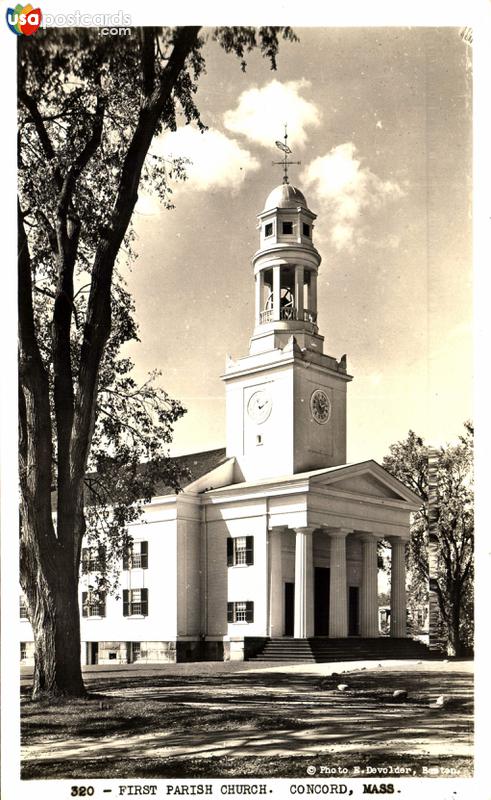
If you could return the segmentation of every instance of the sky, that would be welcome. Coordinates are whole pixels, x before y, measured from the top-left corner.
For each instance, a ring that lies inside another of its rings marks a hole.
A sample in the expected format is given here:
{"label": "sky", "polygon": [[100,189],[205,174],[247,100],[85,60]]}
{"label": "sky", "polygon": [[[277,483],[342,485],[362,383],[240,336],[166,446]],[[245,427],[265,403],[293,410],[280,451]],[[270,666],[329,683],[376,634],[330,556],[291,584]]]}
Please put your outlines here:
{"label": "sky", "polygon": [[203,51],[208,70],[200,80],[196,101],[208,130],[204,135],[189,125],[161,135],[152,146],[153,153],[189,157],[188,180],[174,187],[174,210],[164,210],[154,197],[141,194],[135,217],[137,259],[128,280],[136,300],[141,342],[130,349],[140,378],[155,367],[163,371],[161,384],[188,409],[185,416],[176,426],[172,454],[209,449],[225,445],[224,367],[226,355],[246,356],[254,320],[254,289],[251,258],[258,246],[257,218],[269,193],[282,179],[281,167],[271,165],[282,156],[274,144],[288,123],[289,144],[301,164],[290,168],[290,182],[304,192],[309,206],[317,215],[313,241],[322,255],[318,294],[318,330],[325,338],[324,352],[338,358],[346,352],[353,381],[348,388],[348,461],[381,460],[391,443],[403,439],[411,428],[435,446],[457,439],[465,419],[472,417],[472,266],[471,239],[472,53],[455,28],[295,28],[300,42],[281,42],[276,73],[256,52],[249,57],[245,74],[234,56],[225,54],[214,41],[208,41]]}

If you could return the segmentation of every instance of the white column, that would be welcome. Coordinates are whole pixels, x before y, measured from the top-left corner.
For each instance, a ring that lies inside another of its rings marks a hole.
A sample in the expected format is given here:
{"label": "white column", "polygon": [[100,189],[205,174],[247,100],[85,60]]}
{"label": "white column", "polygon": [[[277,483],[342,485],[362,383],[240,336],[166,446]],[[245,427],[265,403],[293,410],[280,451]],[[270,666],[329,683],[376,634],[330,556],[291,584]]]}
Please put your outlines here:
{"label": "white column", "polygon": [[314,596],[313,573],[313,527],[296,528],[295,551],[295,582],[294,605],[294,638],[308,638],[314,635]]}
{"label": "white column", "polygon": [[304,269],[302,265],[296,265],[295,270],[295,304],[297,315],[297,320],[303,321],[304,301],[303,289],[304,281]]}
{"label": "white column", "polygon": [[342,638],[347,637],[348,633],[347,584],[346,563],[346,536],[352,531],[348,529],[338,528],[329,530],[330,550],[330,589],[329,612],[329,636],[333,638]]}
{"label": "white column", "polygon": [[398,537],[388,537],[391,544],[391,604],[390,627],[390,635],[393,637],[406,637],[406,592],[405,581],[406,577],[405,560],[405,540]]}
{"label": "white column", "polygon": [[261,320],[261,312],[263,309],[263,294],[264,276],[264,272],[260,271],[256,276],[255,288],[256,294],[256,325],[260,324]]}
{"label": "white column", "polygon": [[280,270],[280,266],[274,266],[273,269],[273,320],[276,321],[280,319],[280,293],[281,289]]}
{"label": "white column", "polygon": [[362,575],[360,621],[360,633],[362,637],[377,637],[379,634],[378,623],[378,594],[377,577],[378,573],[377,554],[377,539],[371,534],[364,534],[360,536],[362,544]]}
{"label": "white column", "polygon": [[269,532],[269,635],[272,637],[279,637],[283,635],[283,590],[281,555],[282,537],[283,529],[274,529]]}
{"label": "white column", "polygon": [[309,306],[309,310],[315,314],[317,310],[317,274],[315,271],[311,271],[310,276]]}

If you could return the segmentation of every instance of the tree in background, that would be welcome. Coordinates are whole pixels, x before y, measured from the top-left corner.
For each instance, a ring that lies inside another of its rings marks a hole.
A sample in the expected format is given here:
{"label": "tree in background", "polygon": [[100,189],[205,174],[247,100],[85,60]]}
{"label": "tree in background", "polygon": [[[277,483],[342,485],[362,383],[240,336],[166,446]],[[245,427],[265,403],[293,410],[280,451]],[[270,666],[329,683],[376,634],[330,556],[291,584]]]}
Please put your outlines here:
{"label": "tree in background", "polygon": [[19,158],[18,246],[20,484],[21,494],[20,577],[35,638],[34,697],[43,693],[81,696],[86,692],[81,675],[78,582],[83,537],[89,535],[99,547],[103,569],[98,588],[107,588],[109,558],[119,557],[127,543],[127,525],[140,515],[142,501],[151,497],[157,478],[178,490],[180,476],[166,456],[173,425],[184,409],[154,384],[155,374],[141,387],[132,378],[132,362],[120,350],[126,343],[139,337],[133,306],[122,275],[134,255],[131,221],[140,185],[157,194],[165,206],[171,207],[171,180],[185,177],[183,161],[167,161],[149,152],[153,138],[165,129],[176,130],[178,118],[205,128],[193,98],[205,66],[203,51],[206,35],[240,59],[245,69],[245,54],[258,47],[274,69],[280,38],[295,40],[289,28],[218,28],[206,34],[198,27],[135,29],[129,37],[101,37],[95,29],[39,30],[35,36],[18,39]]}
{"label": "tree in background", "polygon": [[[433,510],[434,524],[432,528],[437,538],[435,587],[448,655],[461,655],[466,648],[471,648],[473,644],[474,515],[473,510],[473,425],[466,421],[465,431],[457,443],[438,450],[435,467],[435,486],[436,506]],[[408,603],[416,608],[423,602],[428,602],[429,572],[429,515],[428,458],[431,450],[413,431],[409,431],[406,440],[392,445],[383,461],[385,469],[422,497],[422,508],[414,515],[407,555],[407,563],[410,579]]]}

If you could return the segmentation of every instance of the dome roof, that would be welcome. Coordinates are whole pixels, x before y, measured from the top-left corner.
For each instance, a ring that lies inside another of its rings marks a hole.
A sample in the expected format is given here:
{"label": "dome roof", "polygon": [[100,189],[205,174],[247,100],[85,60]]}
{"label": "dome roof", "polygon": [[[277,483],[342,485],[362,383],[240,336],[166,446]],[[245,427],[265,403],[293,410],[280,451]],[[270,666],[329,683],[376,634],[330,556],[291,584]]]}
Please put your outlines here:
{"label": "dome roof", "polygon": [[284,208],[294,208],[300,206],[298,205],[308,208],[306,200],[302,192],[292,185],[283,183],[275,188],[271,192],[266,200],[264,209],[265,211],[275,207]]}

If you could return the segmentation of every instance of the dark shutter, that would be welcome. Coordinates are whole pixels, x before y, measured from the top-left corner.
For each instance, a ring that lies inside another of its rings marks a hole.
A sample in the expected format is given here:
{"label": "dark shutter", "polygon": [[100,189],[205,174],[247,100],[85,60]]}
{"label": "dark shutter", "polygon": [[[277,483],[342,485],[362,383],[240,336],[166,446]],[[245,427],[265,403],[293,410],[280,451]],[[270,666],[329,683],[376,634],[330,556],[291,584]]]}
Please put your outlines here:
{"label": "dark shutter", "polygon": [[254,620],[254,605],[253,601],[247,601],[246,604],[246,621],[251,624]]}
{"label": "dark shutter", "polygon": [[254,544],[254,536],[246,536],[246,564],[251,566],[254,562],[254,554],[253,550]]}
{"label": "dark shutter", "polygon": [[124,589],[126,590],[123,590],[123,616],[129,616],[129,590]]}
{"label": "dark shutter", "polygon": [[128,570],[129,568],[129,557],[130,549],[132,548],[126,547],[125,548],[123,554],[123,570]]}
{"label": "dark shutter", "polygon": [[148,569],[148,542],[143,540],[140,544],[141,563],[141,567],[144,569]]}
{"label": "dark shutter", "polygon": [[86,574],[89,570],[89,564],[90,550],[87,548],[83,548],[82,553],[82,572]]}
{"label": "dark shutter", "polygon": [[229,623],[233,623],[234,621],[234,603],[232,602],[228,602],[227,605],[227,622]]}
{"label": "dark shutter", "polygon": [[141,611],[142,615],[147,616],[148,614],[148,589],[144,588],[146,589],[141,589]]}
{"label": "dark shutter", "polygon": [[106,561],[106,545],[102,544],[98,546],[97,556],[98,560],[98,566],[100,570],[104,570],[105,569]]}
{"label": "dark shutter", "polygon": [[234,564],[234,541],[231,537],[227,537],[227,566],[233,566]]}
{"label": "dark shutter", "polygon": [[87,600],[87,592],[82,592],[82,613],[83,617],[87,617],[88,615]]}
{"label": "dark shutter", "polygon": [[102,618],[106,616],[106,596],[105,592],[100,593],[99,606],[99,614]]}

